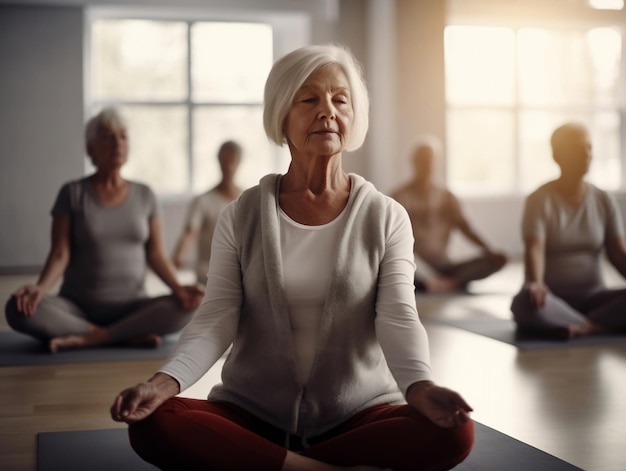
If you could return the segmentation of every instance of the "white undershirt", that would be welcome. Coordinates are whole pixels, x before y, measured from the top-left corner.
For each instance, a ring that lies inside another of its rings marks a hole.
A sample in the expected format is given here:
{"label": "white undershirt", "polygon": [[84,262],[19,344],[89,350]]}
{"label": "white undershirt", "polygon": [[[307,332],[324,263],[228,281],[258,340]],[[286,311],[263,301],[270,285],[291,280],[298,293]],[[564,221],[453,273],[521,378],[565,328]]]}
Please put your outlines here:
{"label": "white undershirt", "polygon": [[[376,304],[376,334],[391,370],[403,393],[412,382],[431,379],[429,359],[428,337],[416,311],[413,281],[415,269],[412,252],[413,241],[412,230],[404,209],[390,200],[390,211],[384,257],[380,266]],[[159,370],[175,378],[183,390],[193,384],[217,361],[234,339],[236,335],[242,301],[241,268],[238,257],[235,228],[236,203],[232,203],[221,215],[213,239],[211,261],[205,298],[194,317],[183,331],[175,350]],[[314,227],[299,226],[307,230],[298,231],[298,226],[281,219],[281,231],[287,239],[302,237],[304,232],[309,232],[308,242],[304,242],[307,249],[298,250],[282,247],[282,253],[287,291],[301,377],[308,377],[317,335],[321,300],[319,294],[327,288],[334,261],[322,252],[337,243],[335,236],[341,232],[346,220],[341,216],[327,225]],[[307,305],[305,309],[292,310],[291,303]],[[328,261],[327,265],[320,267],[312,263]],[[297,279],[306,276],[306,287],[303,280]]]}
{"label": "white undershirt", "polygon": [[280,208],[280,235],[286,298],[296,353],[296,358],[300,379],[305,384],[309,376],[315,355],[318,331],[332,273],[333,265],[329,262],[333,259],[339,239],[345,225],[345,211],[328,224],[314,226],[305,226],[294,221]]}

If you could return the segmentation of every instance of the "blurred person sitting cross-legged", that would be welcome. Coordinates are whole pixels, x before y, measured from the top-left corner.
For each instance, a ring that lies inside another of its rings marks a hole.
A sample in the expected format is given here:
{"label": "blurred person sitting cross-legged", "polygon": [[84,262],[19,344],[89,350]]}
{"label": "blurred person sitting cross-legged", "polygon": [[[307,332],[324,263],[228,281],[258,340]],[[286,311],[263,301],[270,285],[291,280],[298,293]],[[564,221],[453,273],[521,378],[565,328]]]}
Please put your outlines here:
{"label": "blurred person sitting cross-legged", "polygon": [[219,216],[226,207],[239,196],[242,190],[235,183],[234,179],[241,160],[242,149],[240,145],[233,141],[226,141],[220,147],[217,155],[222,176],[220,183],[213,188],[193,199],[189,207],[183,232],[180,237],[173,256],[173,263],[178,268],[182,268],[191,247],[195,242],[197,250],[194,268],[197,282],[205,286],[207,279],[207,275],[211,253],[211,246],[213,235]]}
{"label": "blurred person sitting cross-legged", "polygon": [[[412,181],[392,194],[392,197],[404,206],[410,217],[415,241],[414,250],[416,268],[415,279],[416,290],[437,293],[464,290],[471,281],[484,278],[500,270],[507,262],[505,255],[495,251],[477,234],[463,214],[459,201],[452,192],[436,183],[434,177],[440,146],[439,141],[431,137],[424,137],[418,141],[412,156],[414,171],[414,177]],[[448,254],[449,240],[454,230],[458,230],[472,243],[482,249],[482,254],[472,259],[453,263]]]}
{"label": "blurred person sitting cross-legged", "polygon": [[560,177],[542,185],[526,198],[522,227],[525,249],[525,282],[521,290],[513,299],[511,309],[520,333],[531,336],[556,338],[566,340],[576,337],[607,333],[626,333],[626,288],[608,289],[603,278],[602,257],[605,252],[608,260],[622,276],[626,276],[626,239],[620,210],[612,195],[585,180],[592,160],[592,146],[589,132],[585,126],[577,123],[566,123],[552,132],[551,143],[553,158],[560,169]]}
{"label": "blurred person sitting cross-legged", "polygon": [[[127,180],[121,176],[121,169],[128,159],[129,143],[126,123],[115,108],[105,108],[87,123],[85,133],[87,152],[96,170],[92,175],[66,183],[60,190],[52,209],[51,247],[43,269],[36,284],[23,286],[14,292],[6,304],[6,320],[14,330],[30,335],[46,343],[52,353],[62,349],[100,346],[110,344],[128,344],[158,347],[162,341],[161,336],[182,329],[201,302],[204,291],[196,285],[185,286],[178,283],[174,269],[164,251],[160,218],[155,195],[147,185]],[[148,297],[143,289],[148,266],[172,291],[171,295]],[[61,276],[63,280],[58,296],[46,294]]]}

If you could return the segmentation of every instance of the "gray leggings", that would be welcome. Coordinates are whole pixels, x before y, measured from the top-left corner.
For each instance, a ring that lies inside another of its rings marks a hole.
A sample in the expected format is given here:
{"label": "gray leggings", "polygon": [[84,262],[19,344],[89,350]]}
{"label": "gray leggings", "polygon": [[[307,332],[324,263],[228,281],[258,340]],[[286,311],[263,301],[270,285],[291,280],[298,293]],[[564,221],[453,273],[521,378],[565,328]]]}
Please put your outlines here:
{"label": "gray leggings", "polygon": [[513,299],[511,309],[515,322],[521,327],[528,327],[536,329],[566,328],[573,325],[580,325],[589,321],[614,331],[626,331],[626,289],[608,289],[588,294],[571,295],[560,297],[550,291],[547,295],[544,306],[539,308],[531,302],[530,291],[524,287]]}
{"label": "gray leggings", "polygon": [[41,301],[34,315],[29,317],[18,311],[16,300],[12,295],[5,308],[7,322],[14,330],[45,341],[55,337],[77,334],[82,335],[88,333],[91,324],[109,329],[112,343],[116,343],[148,334],[164,335],[178,331],[184,327],[191,318],[194,311],[185,311],[173,295],[150,298],[145,298],[123,303],[77,303],[63,296],[45,296]]}

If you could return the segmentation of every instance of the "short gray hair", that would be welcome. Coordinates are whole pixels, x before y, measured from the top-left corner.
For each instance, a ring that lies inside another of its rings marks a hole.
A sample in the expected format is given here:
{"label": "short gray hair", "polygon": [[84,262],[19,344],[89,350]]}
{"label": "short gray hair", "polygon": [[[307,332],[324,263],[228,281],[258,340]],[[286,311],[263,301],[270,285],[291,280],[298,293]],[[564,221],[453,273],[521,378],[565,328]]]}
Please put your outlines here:
{"label": "short gray hair", "polygon": [[270,72],[265,85],[263,121],[266,134],[272,141],[281,146],[286,142],[283,127],[284,121],[292,105],[294,96],[309,76],[318,69],[327,65],[336,65],[340,67],[348,80],[352,101],[354,120],[352,130],[346,142],[346,151],[352,151],[358,149],[363,144],[369,125],[369,98],[366,84],[364,79],[361,65],[349,50],[343,46],[333,44],[306,46],[295,50],[276,61]]}
{"label": "short gray hair", "polygon": [[127,130],[127,125],[125,120],[120,113],[119,110],[114,107],[106,107],[94,116],[86,123],[85,130],[85,140],[87,147],[96,139],[98,132],[101,127],[105,127],[109,128],[114,127],[121,127]]}

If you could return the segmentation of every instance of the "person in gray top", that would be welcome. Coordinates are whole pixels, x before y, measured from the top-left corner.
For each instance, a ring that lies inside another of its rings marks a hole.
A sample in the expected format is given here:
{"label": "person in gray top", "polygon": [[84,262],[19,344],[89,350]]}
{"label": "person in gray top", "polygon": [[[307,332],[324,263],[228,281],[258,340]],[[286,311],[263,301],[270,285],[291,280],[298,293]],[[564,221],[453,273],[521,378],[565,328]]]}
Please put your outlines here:
{"label": "person in gray top", "polygon": [[[266,82],[263,117],[266,134],[277,145],[287,145],[292,159],[285,175],[267,175],[222,212],[213,239],[205,301],[182,333],[174,352],[150,379],[119,392],[111,407],[111,418],[129,424],[129,442],[140,457],[164,470],[340,471],[440,470],[451,469],[469,454],[474,440],[471,408],[459,393],[434,383],[429,364],[428,336],[415,307],[411,227],[406,210],[363,178],[343,171],[343,153],[359,149],[368,129],[369,98],[359,63],[347,49],[334,45],[316,45],[296,49],[274,63]],[[206,373],[230,346],[219,384],[214,386],[205,401],[182,397],[178,394]]]}
{"label": "person in gray top", "polygon": [[[13,293],[6,305],[6,318],[11,328],[46,342],[53,353],[61,349],[122,343],[159,347],[162,335],[180,330],[187,323],[203,296],[203,290],[197,286],[181,286],[176,279],[175,272],[164,251],[156,198],[148,186],[123,179],[119,171],[128,158],[128,142],[126,124],[114,108],[106,108],[88,122],[86,128],[86,149],[96,169],[94,175],[67,183],[61,189],[52,210],[52,245],[44,267],[36,284],[23,286]],[[172,289],[173,294],[154,298],[147,297],[143,287],[148,266]],[[45,295],[62,275],[63,280],[58,297]]]}
{"label": "person in gray top", "polygon": [[527,197],[522,225],[525,248],[525,283],[521,291],[514,297],[511,308],[515,320],[521,333],[565,339],[581,336],[611,332],[626,332],[626,289],[607,289],[602,276],[602,255],[605,250],[609,261],[622,275],[626,277],[626,243],[620,212],[615,202],[608,193],[585,181],[592,156],[590,137],[586,127],[568,122],[556,129],[551,138],[553,156],[561,171],[560,178],[543,185]]}

